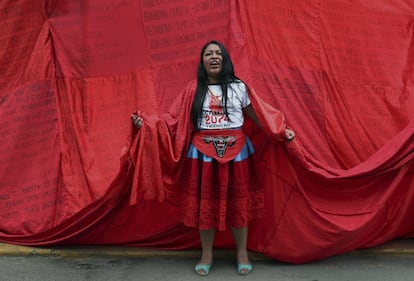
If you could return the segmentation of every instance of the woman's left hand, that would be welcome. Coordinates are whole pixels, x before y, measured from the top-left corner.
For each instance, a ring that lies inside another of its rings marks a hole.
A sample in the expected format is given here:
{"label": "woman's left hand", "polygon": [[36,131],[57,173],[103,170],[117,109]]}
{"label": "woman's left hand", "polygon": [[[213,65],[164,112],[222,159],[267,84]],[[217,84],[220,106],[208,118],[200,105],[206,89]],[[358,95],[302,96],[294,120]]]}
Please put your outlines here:
{"label": "woman's left hand", "polygon": [[295,137],[295,133],[294,131],[290,129],[286,129],[285,131],[286,137],[287,142],[290,143]]}

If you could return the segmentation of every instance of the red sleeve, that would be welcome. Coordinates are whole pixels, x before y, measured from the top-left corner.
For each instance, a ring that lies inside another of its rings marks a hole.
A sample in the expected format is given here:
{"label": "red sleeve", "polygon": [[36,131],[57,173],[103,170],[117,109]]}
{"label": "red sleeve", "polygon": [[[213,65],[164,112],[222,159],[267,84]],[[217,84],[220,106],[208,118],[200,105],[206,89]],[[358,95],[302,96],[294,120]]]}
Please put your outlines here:
{"label": "red sleeve", "polygon": [[256,93],[252,87],[248,87],[249,96],[253,107],[264,132],[271,138],[278,141],[282,141],[286,140],[285,131],[287,127],[286,124],[286,120],[284,114],[279,110],[271,106],[262,100]]}

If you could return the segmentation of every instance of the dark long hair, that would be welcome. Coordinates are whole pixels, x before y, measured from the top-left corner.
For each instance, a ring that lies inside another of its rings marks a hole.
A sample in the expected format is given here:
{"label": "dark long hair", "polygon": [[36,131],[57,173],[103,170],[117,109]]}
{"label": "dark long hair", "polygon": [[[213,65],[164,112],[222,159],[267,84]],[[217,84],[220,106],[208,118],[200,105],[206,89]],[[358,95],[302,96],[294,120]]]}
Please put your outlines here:
{"label": "dark long hair", "polygon": [[222,59],[222,66],[221,70],[219,74],[219,83],[221,87],[224,99],[223,100],[223,106],[225,115],[228,117],[227,107],[228,95],[227,93],[228,85],[233,82],[240,79],[235,76],[233,64],[231,60],[230,56],[227,50],[221,42],[213,40],[206,43],[203,47],[200,54],[200,60],[197,73],[197,86],[191,112],[191,117],[195,130],[199,127],[203,104],[207,93],[208,81],[208,75],[203,63],[203,55],[207,47],[211,44],[218,45],[221,51]]}

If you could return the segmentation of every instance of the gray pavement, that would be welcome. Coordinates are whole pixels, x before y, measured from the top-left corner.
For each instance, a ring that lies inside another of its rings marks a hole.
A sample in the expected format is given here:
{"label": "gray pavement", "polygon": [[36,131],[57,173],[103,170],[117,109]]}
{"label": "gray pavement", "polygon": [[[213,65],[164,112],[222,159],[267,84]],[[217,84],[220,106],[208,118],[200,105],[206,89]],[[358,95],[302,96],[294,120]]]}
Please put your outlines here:
{"label": "gray pavement", "polygon": [[216,250],[214,264],[209,277],[199,277],[192,271],[199,255],[199,251],[164,251],[127,247],[101,246],[66,247],[26,247],[0,243],[0,281],[75,281],[90,280],[94,281],[119,280],[127,281],[132,280],[148,281],[157,280],[179,280],[183,281],[204,279],[209,280],[260,280],[303,281],[356,281],[360,280],[369,281],[414,281],[414,238],[404,240],[396,240],[374,248],[359,250],[314,262],[300,265],[288,264],[269,259],[260,254],[254,253],[250,254],[254,267],[253,272],[247,276],[239,276],[236,272],[236,268],[234,260],[234,251]]}

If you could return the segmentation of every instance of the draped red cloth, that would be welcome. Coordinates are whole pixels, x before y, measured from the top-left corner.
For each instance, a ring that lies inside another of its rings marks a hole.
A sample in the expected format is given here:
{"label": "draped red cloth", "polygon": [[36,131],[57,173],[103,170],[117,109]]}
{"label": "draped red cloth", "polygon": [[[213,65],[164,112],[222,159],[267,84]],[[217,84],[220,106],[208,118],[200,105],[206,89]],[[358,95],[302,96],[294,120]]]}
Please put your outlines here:
{"label": "draped red cloth", "polygon": [[[413,162],[414,148],[414,44],[414,5],[409,1],[344,2],[339,0],[317,1],[249,1],[245,0],[201,1],[118,0],[86,1],[49,0],[30,1],[19,0],[0,2],[0,241],[24,245],[118,244],[176,250],[199,248],[198,231],[184,227],[179,221],[176,208],[164,199],[182,171],[181,163],[188,140],[187,118],[176,118],[179,107],[188,105],[179,103],[189,81],[194,80],[201,46],[212,38],[222,41],[228,48],[238,75],[251,87],[254,107],[265,127],[262,131],[247,122],[246,130],[252,138],[259,159],[257,163],[265,190],[265,217],[250,224],[248,248],[278,260],[295,263],[304,263],[361,248],[371,247],[396,238],[414,237],[414,166]],[[137,109],[145,114],[144,129],[137,135],[131,135],[130,114]],[[289,144],[280,141],[282,118],[297,134],[296,140]],[[219,232],[215,244],[220,248],[234,247],[229,232]]]}

